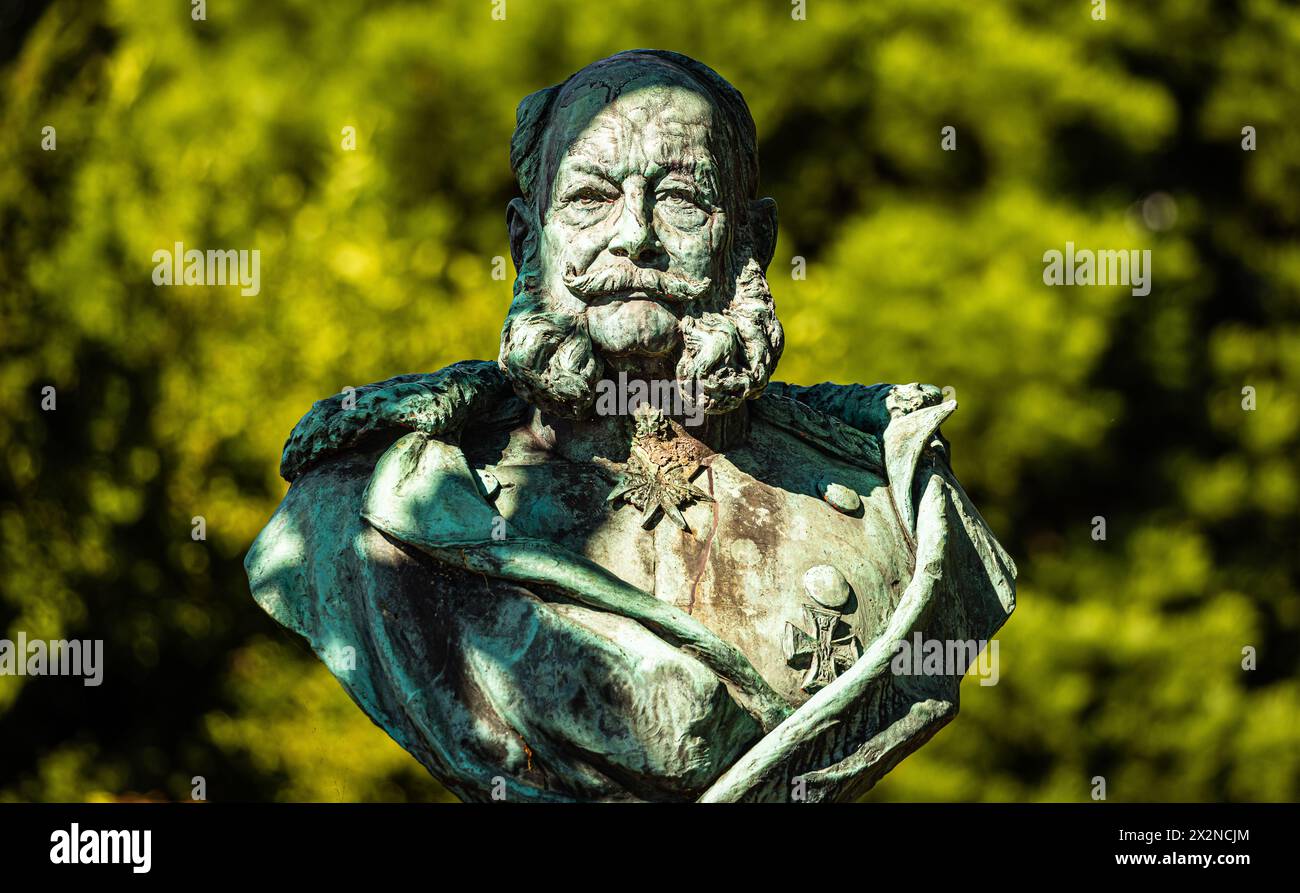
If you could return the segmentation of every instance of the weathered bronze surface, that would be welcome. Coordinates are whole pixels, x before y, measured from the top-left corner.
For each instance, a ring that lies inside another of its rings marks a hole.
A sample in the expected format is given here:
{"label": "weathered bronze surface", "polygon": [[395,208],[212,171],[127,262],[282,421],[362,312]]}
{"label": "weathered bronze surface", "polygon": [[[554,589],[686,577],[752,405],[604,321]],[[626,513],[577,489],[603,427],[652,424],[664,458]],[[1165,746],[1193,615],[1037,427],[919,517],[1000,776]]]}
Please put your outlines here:
{"label": "weathered bronze surface", "polygon": [[[275,619],[304,636],[362,708],[461,798],[528,800],[839,800],[858,796],[956,715],[960,670],[908,675],[891,666],[897,643],[920,631],[927,640],[985,642],[1014,609],[1014,567],[956,481],[939,425],[956,407],[931,386],[787,385],[769,380],[784,344],[765,277],[776,237],[775,203],[758,197],[754,127],[741,95],[706,66],[674,53],[633,50],[604,60],[521,102],[510,156],[523,194],[509,205],[508,225],[518,276],[497,362],[462,362],[432,374],[403,376],[318,402],[291,434],[281,464],[291,489],[245,560],[254,596]],[[621,373],[624,380],[674,383],[691,396],[689,410],[602,414],[596,385]]]}

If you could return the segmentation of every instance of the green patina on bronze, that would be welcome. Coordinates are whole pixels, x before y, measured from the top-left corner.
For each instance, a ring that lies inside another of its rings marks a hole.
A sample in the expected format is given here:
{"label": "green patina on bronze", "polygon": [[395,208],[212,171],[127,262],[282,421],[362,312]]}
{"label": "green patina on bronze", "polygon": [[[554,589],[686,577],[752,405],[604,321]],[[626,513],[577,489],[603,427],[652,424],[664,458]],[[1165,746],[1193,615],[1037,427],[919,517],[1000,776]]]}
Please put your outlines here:
{"label": "green patina on bronze", "polygon": [[[954,477],[939,426],[957,406],[928,385],[788,385],[770,380],[784,340],[765,277],[776,235],[775,204],[758,196],[754,127],[740,94],[700,63],[672,53],[634,50],[600,62],[521,103],[510,157],[522,188],[507,217],[518,276],[497,362],[467,361],[431,374],[405,375],[318,402],[292,432],[280,465],[292,488],[246,558],[254,598],[278,621],[307,638],[361,708],[464,800],[840,800],[858,796],[956,715],[961,672],[903,675],[890,668],[897,644],[918,632],[928,639],[986,641],[1013,611],[1015,569]],[[672,381],[690,387],[703,424],[656,411],[614,418],[594,412],[595,384],[621,373],[640,381]]]}

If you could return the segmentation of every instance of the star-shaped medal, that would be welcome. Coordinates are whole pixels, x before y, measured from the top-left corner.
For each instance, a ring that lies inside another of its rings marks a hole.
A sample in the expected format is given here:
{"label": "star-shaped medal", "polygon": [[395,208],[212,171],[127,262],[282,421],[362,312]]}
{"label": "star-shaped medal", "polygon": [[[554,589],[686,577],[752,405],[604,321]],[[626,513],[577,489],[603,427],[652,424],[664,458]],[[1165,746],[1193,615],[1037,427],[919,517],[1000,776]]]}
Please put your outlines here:
{"label": "star-shaped medal", "polygon": [[689,439],[678,439],[669,424],[657,410],[638,412],[628,460],[607,499],[611,503],[621,499],[641,510],[641,527],[651,529],[661,511],[683,530],[690,530],[680,507],[693,501],[712,502],[714,498],[690,482],[702,466],[702,456]]}

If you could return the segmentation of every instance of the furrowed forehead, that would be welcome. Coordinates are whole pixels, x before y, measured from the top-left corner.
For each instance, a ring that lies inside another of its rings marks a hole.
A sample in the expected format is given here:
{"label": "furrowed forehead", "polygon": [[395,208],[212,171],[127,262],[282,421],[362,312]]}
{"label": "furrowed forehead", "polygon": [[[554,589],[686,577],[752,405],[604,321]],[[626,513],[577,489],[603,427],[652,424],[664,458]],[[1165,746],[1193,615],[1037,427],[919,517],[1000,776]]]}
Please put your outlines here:
{"label": "furrowed forehead", "polygon": [[559,153],[559,167],[569,170],[589,170],[602,167],[611,173],[624,164],[640,171],[647,167],[691,173],[699,169],[711,169],[711,150],[714,110],[706,99],[681,88],[651,88],[624,94],[589,117],[584,128],[575,134],[573,127],[561,128],[572,135]]}
{"label": "furrowed forehead", "polygon": [[608,79],[588,77],[582,82],[567,86],[552,115],[543,149],[548,157],[546,187],[538,198],[547,203],[560,171],[618,178],[633,172],[622,167],[655,173],[675,173],[716,189],[720,188],[719,163],[714,154],[727,151],[715,102],[689,76],[665,65],[651,72],[641,71],[621,82],[616,94]]}
{"label": "furrowed forehead", "polygon": [[[532,94],[521,101],[511,145],[511,164],[526,199],[539,215],[547,213],[560,162],[600,112],[623,97],[647,87],[679,87],[677,105],[669,119],[682,123],[699,118],[705,119],[706,144],[712,163],[712,177],[722,206],[732,212],[744,213],[746,202],[757,195],[758,163],[754,125],[742,96],[716,72],[693,60],[667,51],[639,50],[617,54],[588,66],[563,83]],[[660,149],[647,153],[682,170],[687,165],[684,152]]]}

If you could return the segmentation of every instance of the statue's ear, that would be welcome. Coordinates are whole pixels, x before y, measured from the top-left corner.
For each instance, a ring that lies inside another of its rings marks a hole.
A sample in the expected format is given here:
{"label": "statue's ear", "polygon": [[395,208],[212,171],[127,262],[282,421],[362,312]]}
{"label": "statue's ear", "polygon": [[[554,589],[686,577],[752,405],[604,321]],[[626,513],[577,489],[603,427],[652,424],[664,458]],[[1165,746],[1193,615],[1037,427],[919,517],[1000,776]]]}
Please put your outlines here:
{"label": "statue's ear", "polygon": [[777,205],[774,199],[767,197],[750,202],[749,214],[753,243],[754,257],[760,264],[765,274],[774,254],[778,229]]}
{"label": "statue's ear", "polygon": [[507,225],[511,256],[517,273],[520,269],[524,255],[524,248],[527,240],[535,235],[537,224],[530,208],[523,199],[518,197],[511,200],[507,209]]}

